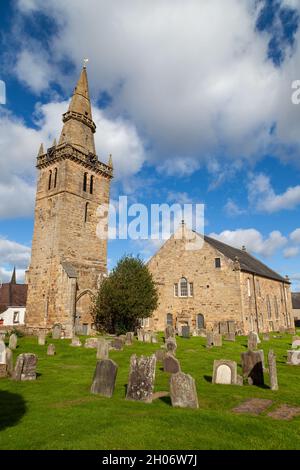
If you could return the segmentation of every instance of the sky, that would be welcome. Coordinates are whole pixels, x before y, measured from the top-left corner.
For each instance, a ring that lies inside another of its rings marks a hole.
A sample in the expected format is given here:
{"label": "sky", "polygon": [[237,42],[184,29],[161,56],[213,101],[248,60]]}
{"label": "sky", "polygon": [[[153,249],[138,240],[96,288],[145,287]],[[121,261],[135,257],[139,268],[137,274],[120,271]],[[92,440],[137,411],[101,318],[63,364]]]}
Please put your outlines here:
{"label": "sky", "polygon": [[[41,141],[47,149],[59,135],[62,126],[61,115],[65,112],[85,56],[89,59],[88,72],[94,119],[97,125],[96,148],[99,159],[106,163],[110,153],[113,157],[115,176],[111,188],[111,198],[116,202],[121,195],[128,196],[129,203],[156,204],[186,203],[205,204],[205,233],[240,248],[245,245],[247,250],[284,276],[289,274],[293,290],[300,290],[300,104],[292,98],[300,76],[300,0],[173,0],[84,0],[0,0],[0,79],[6,84],[6,104],[0,104],[0,280],[9,280],[13,266],[17,267],[18,280],[22,281],[30,258],[36,178],[35,161]],[[110,240],[108,246],[109,270],[126,252],[148,260],[162,243],[156,240]]]}

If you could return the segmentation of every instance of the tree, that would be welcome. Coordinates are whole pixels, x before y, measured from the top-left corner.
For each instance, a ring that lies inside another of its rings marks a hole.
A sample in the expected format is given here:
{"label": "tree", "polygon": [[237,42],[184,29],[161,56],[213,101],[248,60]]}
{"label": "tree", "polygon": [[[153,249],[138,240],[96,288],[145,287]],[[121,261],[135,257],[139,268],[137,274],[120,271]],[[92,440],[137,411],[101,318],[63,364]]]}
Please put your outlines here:
{"label": "tree", "polygon": [[149,271],[148,268],[140,258],[136,258],[127,255],[122,258],[108,277],[104,279],[97,294],[92,312],[97,329],[104,332],[120,334],[129,331],[134,331],[138,325],[139,319],[150,317],[158,304],[158,293],[152,275]]}

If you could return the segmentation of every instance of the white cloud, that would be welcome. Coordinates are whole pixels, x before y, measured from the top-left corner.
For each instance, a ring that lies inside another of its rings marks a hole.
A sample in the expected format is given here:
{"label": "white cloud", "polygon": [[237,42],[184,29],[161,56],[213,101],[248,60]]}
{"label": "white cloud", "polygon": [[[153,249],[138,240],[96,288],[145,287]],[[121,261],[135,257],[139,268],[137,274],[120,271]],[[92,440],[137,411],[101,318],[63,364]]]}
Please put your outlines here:
{"label": "white cloud", "polygon": [[243,209],[239,208],[237,204],[231,199],[228,199],[228,200],[225,205],[224,208],[225,213],[230,217],[236,217],[244,214],[247,212]]}
{"label": "white cloud", "polygon": [[19,268],[27,268],[29,264],[30,258],[31,248],[25,245],[0,237],[0,266],[8,265],[15,266]]}
{"label": "white cloud", "polygon": [[252,252],[265,257],[270,257],[278,250],[285,246],[287,242],[287,238],[278,231],[271,232],[267,238],[264,238],[262,234],[257,230],[252,228],[253,229],[239,229],[231,231],[227,229],[219,234],[215,233],[210,234],[211,237],[221,241],[237,248],[240,249],[245,246],[248,252]]}
{"label": "white cloud", "polygon": [[193,202],[192,198],[185,192],[183,192],[169,191],[167,195],[167,202],[183,205],[186,204],[192,204]]}
{"label": "white cloud", "polygon": [[286,248],[283,252],[284,257],[287,258],[293,258],[297,256],[299,254],[300,250],[298,247],[288,247],[290,248]]}
{"label": "white cloud", "polygon": [[[30,16],[35,9],[57,21],[58,32],[48,39],[52,57],[39,61],[42,51],[31,51],[37,58],[23,56],[29,48],[23,38],[23,51],[17,63],[17,69],[21,67],[24,80],[32,87],[31,66],[39,66],[43,70],[37,70],[35,88],[47,87],[47,71],[50,65],[53,75],[65,85],[65,78],[59,69],[59,64],[67,58],[80,65],[84,56],[89,55],[89,75],[94,95],[106,89],[114,98],[110,111],[114,117],[125,114],[138,126],[138,130],[151,144],[150,161],[169,174],[189,174],[213,157],[220,160],[219,152],[222,148],[222,164],[249,159],[252,163],[270,150],[280,158],[298,163],[300,143],[300,125],[298,107],[291,104],[291,83],[300,67],[300,57],[296,40],[294,56],[288,58],[281,68],[275,68],[270,60],[266,60],[270,33],[259,34],[255,28],[257,13],[254,0],[226,0],[226,9],[223,0],[192,0],[185,2],[178,0],[134,0],[130,1],[82,0],[19,0],[18,4],[22,14]],[[286,4],[293,4],[293,0],[286,0]],[[275,122],[274,133],[269,133]],[[289,151],[284,147],[289,143]]]}
{"label": "white cloud", "polygon": [[38,93],[42,91],[49,86],[50,83],[53,78],[53,71],[50,65],[47,61],[42,51],[31,51],[27,49],[23,49],[19,54],[16,62],[15,71],[16,75],[20,82],[25,83],[33,92]]}
{"label": "white cloud", "polygon": [[292,241],[293,242],[300,245],[300,228],[299,228],[295,230],[290,234],[290,238]]}
{"label": "white cloud", "polygon": [[283,194],[276,194],[271,184],[270,178],[264,174],[253,175],[248,186],[248,196],[250,204],[257,210],[261,212],[272,213],[282,210],[291,210],[296,208],[300,203],[300,185],[288,188]]}

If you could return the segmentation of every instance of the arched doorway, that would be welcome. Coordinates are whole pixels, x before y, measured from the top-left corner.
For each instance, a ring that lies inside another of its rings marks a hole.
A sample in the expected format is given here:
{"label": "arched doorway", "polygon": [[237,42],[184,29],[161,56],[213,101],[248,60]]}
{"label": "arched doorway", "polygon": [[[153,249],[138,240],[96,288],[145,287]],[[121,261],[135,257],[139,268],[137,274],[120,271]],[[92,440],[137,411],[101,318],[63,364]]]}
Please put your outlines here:
{"label": "arched doorway", "polygon": [[204,329],[205,327],[204,317],[203,314],[198,314],[197,317],[197,329]]}
{"label": "arched doorway", "polygon": [[75,320],[75,331],[79,334],[88,335],[92,325],[93,321],[91,314],[92,303],[93,299],[93,292],[88,289],[81,291],[78,295],[76,299]]}

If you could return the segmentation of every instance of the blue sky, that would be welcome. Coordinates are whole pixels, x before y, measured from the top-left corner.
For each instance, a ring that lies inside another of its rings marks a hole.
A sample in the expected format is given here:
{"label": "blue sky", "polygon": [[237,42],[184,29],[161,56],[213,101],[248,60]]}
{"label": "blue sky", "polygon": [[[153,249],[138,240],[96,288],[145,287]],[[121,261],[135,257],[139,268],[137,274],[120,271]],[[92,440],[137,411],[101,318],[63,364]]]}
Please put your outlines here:
{"label": "blue sky", "polygon": [[[196,1],[162,0],[129,2],[96,0],[47,0],[8,0],[0,3],[1,79],[7,84],[7,105],[0,105],[0,277],[6,281],[13,266],[17,266],[20,280],[30,258],[36,171],[35,160],[40,143],[50,146],[54,137],[58,138],[61,127],[61,115],[65,110],[85,56],[89,58],[88,70],[94,117],[97,125],[96,144],[99,158],[106,163],[109,153],[113,155],[116,176],[112,185],[112,197],[115,201],[119,195],[128,195],[130,202],[150,203],[181,202],[205,203],[206,232],[238,247],[243,246],[283,275],[288,274],[292,280],[294,289],[300,289],[300,107],[291,102],[292,82],[300,79],[299,27],[300,2],[296,0],[225,0],[210,0]],[[109,242],[109,268],[125,253],[139,254],[147,260],[159,246],[147,240],[137,242],[115,240]]]}

